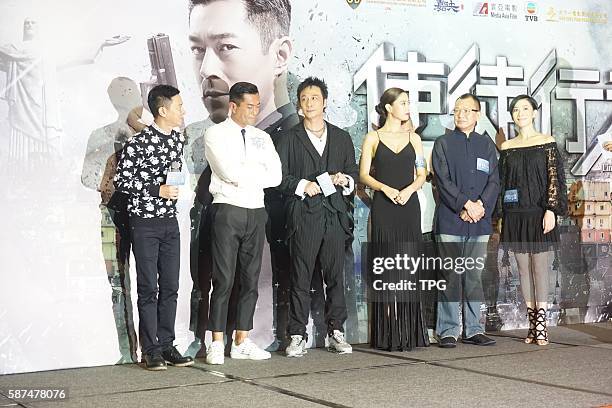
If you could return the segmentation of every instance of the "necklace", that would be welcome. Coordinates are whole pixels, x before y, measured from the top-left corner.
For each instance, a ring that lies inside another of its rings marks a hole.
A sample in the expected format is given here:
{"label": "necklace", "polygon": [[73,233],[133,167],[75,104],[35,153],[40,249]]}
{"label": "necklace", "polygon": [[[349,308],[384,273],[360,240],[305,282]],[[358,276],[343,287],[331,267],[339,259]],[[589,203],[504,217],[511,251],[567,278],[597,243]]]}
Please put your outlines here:
{"label": "necklace", "polygon": [[325,123],[322,128],[318,130],[311,129],[305,125],[304,125],[306,129],[307,130],[314,133],[319,133],[325,130]]}

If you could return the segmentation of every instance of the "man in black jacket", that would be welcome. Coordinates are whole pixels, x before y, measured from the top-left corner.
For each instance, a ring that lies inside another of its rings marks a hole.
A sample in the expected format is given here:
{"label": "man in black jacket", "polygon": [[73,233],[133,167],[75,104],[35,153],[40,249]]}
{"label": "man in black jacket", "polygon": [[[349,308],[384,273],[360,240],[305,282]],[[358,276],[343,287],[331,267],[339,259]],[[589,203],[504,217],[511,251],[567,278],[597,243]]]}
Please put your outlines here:
{"label": "man in black jacket", "polygon": [[[454,131],[437,139],[432,150],[432,163],[439,200],[435,213],[434,228],[440,257],[468,260],[481,260],[475,265],[483,265],[486,261],[486,249],[492,229],[491,218],[499,192],[498,161],[496,147],[490,138],[475,131],[480,114],[480,102],[474,94],[464,94],[457,99],[453,111],[455,126]],[[483,325],[480,321],[480,307],[484,297],[482,286],[482,266],[442,269],[441,273],[446,281],[446,290],[439,292],[436,332],[440,339],[439,346],[445,348],[454,348],[462,331],[461,320],[461,304],[464,312],[464,332],[463,343],[484,346],[496,344],[494,340],[485,335]]]}
{"label": "man in black jacket", "polygon": [[310,307],[310,294],[311,282],[317,259],[320,264],[326,286],[326,318],[330,350],[340,353],[351,353],[353,348],[344,340],[343,325],[347,316],[343,278],[345,242],[351,233],[351,224],[345,197],[353,191],[358,174],[353,143],[348,133],[325,121],[323,117],[328,95],[327,86],[321,79],[309,77],[298,86],[298,104],[304,116],[303,122],[293,127],[278,139],[277,148],[282,163],[283,179],[278,189],[287,197],[287,235],[290,250],[292,267],[290,278],[290,307],[288,333],[292,340],[286,350],[287,357],[299,357],[306,353],[306,328]]}

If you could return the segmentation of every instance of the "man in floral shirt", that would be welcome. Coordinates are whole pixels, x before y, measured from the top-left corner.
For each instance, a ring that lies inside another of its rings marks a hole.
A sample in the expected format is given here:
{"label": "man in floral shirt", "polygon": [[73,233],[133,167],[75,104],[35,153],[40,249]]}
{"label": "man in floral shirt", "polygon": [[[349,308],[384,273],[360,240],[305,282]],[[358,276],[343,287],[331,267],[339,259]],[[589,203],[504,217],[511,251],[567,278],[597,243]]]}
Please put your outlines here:
{"label": "man in floral shirt", "polygon": [[191,357],[183,357],[173,345],[175,334],[174,330],[179,282],[180,252],[180,239],[176,213],[176,202],[180,177],[175,177],[181,170],[184,141],[184,136],[176,130],[182,123],[184,112],[182,100],[177,89],[167,85],[153,87],[148,96],[148,105],[155,118],[154,123],[132,137],[126,144],[118,164],[114,183],[117,190],[129,194],[128,211],[130,218],[130,237],[136,263],[139,321],[139,333],[144,365],[147,370],[166,370],[166,363],[177,366],[193,365]]}

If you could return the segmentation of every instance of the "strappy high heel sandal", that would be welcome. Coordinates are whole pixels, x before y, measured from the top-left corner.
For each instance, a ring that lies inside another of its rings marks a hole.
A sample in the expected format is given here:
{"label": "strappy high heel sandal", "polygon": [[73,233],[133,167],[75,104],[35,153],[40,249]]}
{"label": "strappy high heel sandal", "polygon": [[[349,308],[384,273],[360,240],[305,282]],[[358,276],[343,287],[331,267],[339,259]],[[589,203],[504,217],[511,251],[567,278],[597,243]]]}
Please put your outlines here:
{"label": "strappy high heel sandal", "polygon": [[549,340],[547,334],[547,329],[546,310],[540,307],[537,311],[535,323],[535,340],[538,345],[543,346],[549,344]]}
{"label": "strappy high heel sandal", "polygon": [[529,327],[527,336],[524,340],[525,344],[530,344],[535,343],[536,333],[536,320],[537,318],[535,309],[528,307],[527,308],[527,316],[529,320]]}

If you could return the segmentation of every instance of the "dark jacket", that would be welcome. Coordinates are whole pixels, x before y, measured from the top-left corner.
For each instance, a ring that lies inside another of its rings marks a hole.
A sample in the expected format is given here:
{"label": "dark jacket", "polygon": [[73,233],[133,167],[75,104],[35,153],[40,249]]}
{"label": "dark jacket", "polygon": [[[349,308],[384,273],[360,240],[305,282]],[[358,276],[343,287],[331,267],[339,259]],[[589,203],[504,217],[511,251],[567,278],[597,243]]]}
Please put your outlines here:
{"label": "dark jacket", "polygon": [[301,179],[316,181],[316,177],[327,171],[330,175],[341,172],[352,177],[358,183],[358,167],[356,163],[354,147],[350,135],[345,131],[327,122],[327,142],[324,152],[321,157],[308,137],[302,121],[279,137],[276,147],[281,160],[283,177],[281,183],[277,188],[286,198],[287,218],[287,240],[301,228],[308,228],[307,223],[303,222],[305,216],[309,214],[319,214],[325,216],[323,210],[336,214],[344,231],[351,236],[351,222],[347,200],[342,194],[342,187],[336,186],[337,192],[325,198],[322,193],[312,197],[307,196],[303,199],[294,193]]}
{"label": "dark jacket", "polygon": [[[472,132],[469,138],[462,132],[455,129],[452,133],[439,137],[435,142],[432,154],[432,164],[436,180],[436,187],[440,198],[436,210],[434,222],[435,233],[463,236],[469,236],[488,235],[492,233],[491,217],[494,211],[500,188],[499,181],[497,151],[495,146],[491,139],[487,136]],[[485,208],[485,215],[478,223],[471,224],[462,220],[459,215],[468,200],[476,201],[480,199],[483,203]]]}

